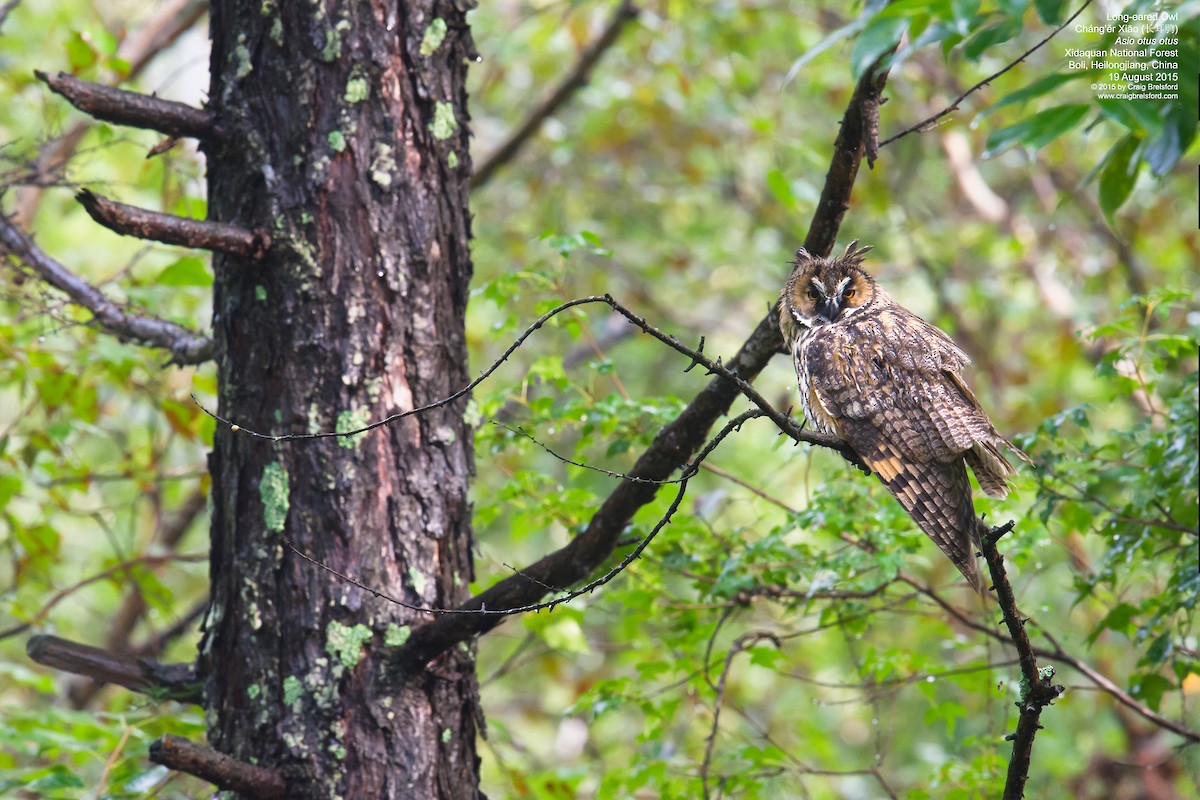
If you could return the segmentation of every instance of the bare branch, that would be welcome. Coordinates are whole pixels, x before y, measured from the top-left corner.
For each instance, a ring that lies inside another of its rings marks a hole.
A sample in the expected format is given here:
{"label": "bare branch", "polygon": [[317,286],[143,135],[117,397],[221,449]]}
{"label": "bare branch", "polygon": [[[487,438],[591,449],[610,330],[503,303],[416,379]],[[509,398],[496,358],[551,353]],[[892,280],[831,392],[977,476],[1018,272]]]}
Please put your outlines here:
{"label": "bare branch", "polygon": [[189,137],[209,141],[219,136],[215,115],[211,112],[181,103],[82,80],[62,71],[53,76],[36,70],[34,75],[56,93],[63,97],[75,107],[96,119],[117,124],[159,131],[171,137]]}
{"label": "bare branch", "polygon": [[182,737],[168,734],[150,745],[149,756],[151,761],[181,772],[193,775],[213,784],[221,789],[260,800],[280,800],[287,796],[287,785],[279,771],[240,761],[206,746],[198,744]]}
{"label": "bare branch", "polygon": [[[294,440],[353,437],[393,423],[408,417],[446,406],[466,395],[490,376],[536,331],[557,315],[577,306],[604,302],[634,325],[678,352],[691,358],[693,362],[683,371],[688,372],[697,365],[705,367],[708,373],[718,376],[733,385],[779,427],[782,432],[797,442],[804,442],[835,450],[856,467],[865,470],[857,455],[847,444],[833,436],[801,429],[786,413],[779,411],[734,370],[724,365],[720,359],[713,360],[703,354],[703,337],[698,348],[687,347],[676,337],[665,333],[632,312],[609,295],[576,298],[563,303],[547,312],[530,324],[496,360],[476,378],[461,389],[445,397],[422,406],[393,414],[354,430],[290,434],[271,434],[244,427],[207,409],[196,400],[201,409],[216,421],[229,427],[231,431],[276,442]],[[632,477],[632,481],[658,485],[675,482],[660,478]],[[608,473],[616,477],[630,478],[625,474]]]}
{"label": "bare branch", "polygon": [[225,223],[186,218],[122,204],[84,189],[76,193],[76,199],[96,222],[120,234],[164,243],[227,253],[239,257],[260,259],[270,245],[270,236],[264,231],[253,231]]}
{"label": "bare branch", "polygon": [[2,29],[4,23],[9,15],[21,1],[19,0],[7,0],[0,8],[0,29]]}
{"label": "bare branch", "polygon": [[[285,538],[286,546],[304,560],[379,598],[406,609],[439,615],[452,615],[504,617],[526,612],[552,609],[607,584],[641,555],[658,533],[668,524],[682,502],[689,481],[699,470],[700,464],[728,435],[750,419],[765,416],[761,411],[752,409],[732,419],[685,468],[675,499],[650,531],[620,563],[598,578],[579,588],[569,591],[561,588],[585,577],[586,572],[557,584],[549,584],[537,577],[538,571],[545,571],[542,565],[549,562],[558,562],[575,547],[575,541],[524,570],[514,570],[515,574],[457,608],[438,608],[407,603],[331,568],[301,551]],[[508,593],[502,600],[511,600],[513,581],[534,584],[536,588],[521,595],[535,600],[549,592],[563,592],[550,601],[515,605],[511,602],[493,603],[493,607],[488,607],[489,593]],[[410,644],[398,653],[399,661],[413,660],[411,639]],[[635,481],[631,475],[626,481]]]}
{"label": "bare branch", "polygon": [[472,174],[470,186],[474,189],[486,184],[497,170],[513,159],[527,140],[533,136],[545,121],[556,111],[580,88],[586,84],[591,71],[602,56],[615,42],[627,24],[635,20],[640,12],[631,0],[622,0],[609,22],[598,38],[589,45],[572,68],[554,90],[496,150],[485,158]]}
{"label": "bare branch", "polygon": [[39,635],[30,638],[25,649],[30,659],[42,665],[89,677],[97,681],[117,684],[134,691],[164,699],[170,699],[196,704],[201,704],[200,684],[191,664],[163,664],[149,660],[116,655],[102,649],[48,635]]}
{"label": "bare branch", "polygon": [[1014,523],[1010,521],[1004,525],[992,529],[982,537],[981,549],[991,575],[996,596],[1012,641],[1016,649],[1023,678],[1021,684],[1021,700],[1017,703],[1019,718],[1016,732],[1009,737],[1014,742],[1002,800],[1021,800],[1028,777],[1033,747],[1041,712],[1063,693],[1065,687],[1050,683],[1054,673],[1053,667],[1039,670],[1036,655],[1024,627],[1024,623],[1016,604],[1015,595],[1005,569],[1003,556],[998,552],[997,543],[1001,537],[1012,530]]}
{"label": "bare branch", "polygon": [[65,293],[72,302],[90,311],[103,329],[123,340],[131,340],[140,344],[167,349],[172,355],[169,363],[184,365],[201,363],[211,359],[213,354],[213,341],[175,323],[155,317],[129,313],[120,307],[95,287],[41,250],[29,235],[6,216],[0,214],[0,249],[6,250],[48,284]]}
{"label": "bare branch", "polygon": [[1002,69],[994,73],[965,91],[947,106],[935,114],[904,129],[880,143],[878,147],[883,147],[912,133],[928,130],[932,125],[945,116],[959,109],[961,102],[999,77],[1014,68],[1047,43],[1068,26],[1091,4],[1092,0],[1086,0],[1077,11],[1047,36]]}

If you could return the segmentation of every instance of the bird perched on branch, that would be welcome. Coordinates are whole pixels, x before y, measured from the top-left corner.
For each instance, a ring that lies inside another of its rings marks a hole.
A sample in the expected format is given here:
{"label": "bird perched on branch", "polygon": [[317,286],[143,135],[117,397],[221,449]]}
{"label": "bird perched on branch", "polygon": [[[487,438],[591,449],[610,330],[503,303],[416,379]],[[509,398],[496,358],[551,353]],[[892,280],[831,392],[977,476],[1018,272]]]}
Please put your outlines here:
{"label": "bird perched on branch", "polygon": [[1014,469],[1003,453],[1005,448],[1029,464],[1028,457],[999,434],[960,375],[970,358],[945,334],[895,302],[860,265],[870,248],[854,242],[837,259],[818,258],[803,249],[797,250],[794,269],[781,294],[778,310],[780,330],[793,357],[804,416],[819,431],[841,438],[880,479],[918,525],[936,543],[977,591],[983,591],[974,553],[985,527],[975,513],[966,467],[970,466],[986,495],[1004,498]]}

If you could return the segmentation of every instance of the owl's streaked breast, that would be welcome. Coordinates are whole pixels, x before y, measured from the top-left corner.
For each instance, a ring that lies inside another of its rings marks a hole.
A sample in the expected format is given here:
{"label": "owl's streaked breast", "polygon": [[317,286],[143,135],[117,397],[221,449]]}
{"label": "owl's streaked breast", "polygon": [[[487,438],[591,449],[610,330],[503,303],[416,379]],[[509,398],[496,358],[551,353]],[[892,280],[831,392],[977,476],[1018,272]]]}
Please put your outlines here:
{"label": "owl's streaked breast", "polygon": [[801,408],[807,421],[820,432],[829,435],[840,435],[834,417],[816,394],[811,378],[813,369],[824,369],[828,366],[823,358],[813,358],[810,345],[815,345],[827,326],[821,326],[802,330],[794,345],[793,353],[798,381]]}

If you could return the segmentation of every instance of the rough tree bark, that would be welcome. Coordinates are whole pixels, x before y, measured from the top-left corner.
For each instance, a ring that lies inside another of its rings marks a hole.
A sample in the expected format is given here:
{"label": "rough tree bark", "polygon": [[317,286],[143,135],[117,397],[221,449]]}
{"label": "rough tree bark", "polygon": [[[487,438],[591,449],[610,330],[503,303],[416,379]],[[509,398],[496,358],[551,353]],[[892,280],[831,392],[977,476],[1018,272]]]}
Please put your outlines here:
{"label": "rough tree bark", "polygon": [[[214,257],[214,326],[221,415],[256,431],[303,432],[355,429],[370,420],[443,397],[467,382],[464,317],[470,275],[466,67],[474,52],[460,1],[295,3],[256,0],[219,0],[213,3],[210,107],[226,133],[225,143],[208,146],[209,220],[269,231],[271,246],[261,259],[218,253]],[[468,478],[472,468],[472,442],[461,402],[357,437],[273,443],[218,426],[212,454],[211,601],[199,661],[211,745],[238,760],[280,769],[292,798],[467,798],[479,796],[475,739],[479,723],[473,648],[463,645],[385,685],[378,674],[381,655],[403,643],[419,615],[386,603],[297,557],[285,543],[414,605],[445,607],[461,603],[472,575]]]}

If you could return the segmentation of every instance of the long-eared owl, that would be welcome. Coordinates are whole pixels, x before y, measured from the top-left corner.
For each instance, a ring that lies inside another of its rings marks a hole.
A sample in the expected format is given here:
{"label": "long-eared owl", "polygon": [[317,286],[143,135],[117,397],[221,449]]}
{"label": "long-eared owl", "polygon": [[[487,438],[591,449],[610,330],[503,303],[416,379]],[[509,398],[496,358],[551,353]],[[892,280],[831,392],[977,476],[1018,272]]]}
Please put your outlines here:
{"label": "long-eared owl", "polygon": [[854,241],[839,258],[817,258],[802,249],[797,251],[794,269],[781,294],[778,310],[780,330],[793,356],[804,417],[819,431],[841,438],[880,479],[918,525],[937,544],[977,591],[983,590],[974,552],[985,526],[976,515],[966,468],[969,464],[985,494],[1004,498],[1014,469],[1002,452],[1003,447],[1027,462],[1028,458],[999,434],[960,375],[970,358],[945,334],[895,302],[860,266],[869,248]]}

